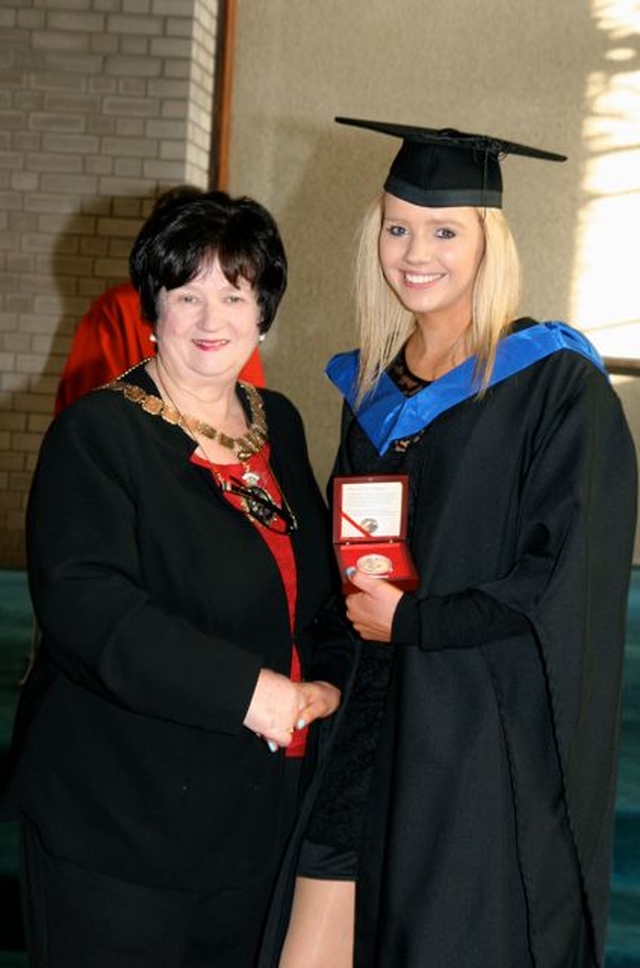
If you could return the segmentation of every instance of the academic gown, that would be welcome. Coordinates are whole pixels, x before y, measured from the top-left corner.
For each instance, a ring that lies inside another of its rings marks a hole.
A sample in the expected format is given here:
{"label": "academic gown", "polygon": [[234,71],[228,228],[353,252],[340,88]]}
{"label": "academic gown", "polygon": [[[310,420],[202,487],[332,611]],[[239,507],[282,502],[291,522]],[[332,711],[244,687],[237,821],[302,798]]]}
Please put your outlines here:
{"label": "academic gown", "polygon": [[346,406],[336,474],[364,474],[403,469],[410,474],[410,546],[421,578],[417,591],[404,595],[394,617],[392,641],[395,657],[370,791],[357,883],[356,968],[525,968],[572,968],[603,965],[614,807],[624,629],[636,509],[635,449],[618,400],[605,375],[581,355],[562,349],[491,387],[481,399],[472,396],[435,418],[405,455],[379,455]]}
{"label": "academic gown", "polygon": [[[409,543],[420,577],[416,592],[405,593],[395,613],[392,632],[393,663],[366,808],[357,882],[355,968],[602,968],[607,915],[626,607],[636,512],[636,468],[634,446],[618,399],[605,375],[589,357],[560,348],[491,386],[480,398],[473,393],[436,416],[405,451],[375,447],[346,403],[335,474],[409,473]],[[298,845],[314,805],[307,801],[278,889],[260,967],[276,965]],[[337,721],[333,756],[338,756],[346,698]],[[515,328],[537,336],[542,327],[523,319]],[[441,395],[441,381],[434,381],[427,393]],[[363,663],[368,644],[359,645]]]}

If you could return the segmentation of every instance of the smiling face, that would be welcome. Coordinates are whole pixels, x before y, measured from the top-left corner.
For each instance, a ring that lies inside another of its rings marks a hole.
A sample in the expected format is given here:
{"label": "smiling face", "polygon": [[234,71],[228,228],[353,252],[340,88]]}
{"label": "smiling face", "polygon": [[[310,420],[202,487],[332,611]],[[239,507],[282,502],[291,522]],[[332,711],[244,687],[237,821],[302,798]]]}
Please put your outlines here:
{"label": "smiling face", "polygon": [[471,321],[473,288],[484,250],[484,235],[477,211],[471,207],[429,208],[412,204],[385,193],[379,243],[379,254],[382,271],[388,284],[406,309],[414,313],[419,321],[440,316],[454,323],[467,323]]}
{"label": "smiling face", "polygon": [[204,383],[234,384],[239,373],[258,343],[260,311],[255,290],[247,280],[239,275],[236,286],[227,280],[216,257],[211,263],[203,266],[193,279],[174,289],[161,288],[158,301],[159,314],[156,329],[158,348],[164,364],[175,379],[184,386],[196,388]]}

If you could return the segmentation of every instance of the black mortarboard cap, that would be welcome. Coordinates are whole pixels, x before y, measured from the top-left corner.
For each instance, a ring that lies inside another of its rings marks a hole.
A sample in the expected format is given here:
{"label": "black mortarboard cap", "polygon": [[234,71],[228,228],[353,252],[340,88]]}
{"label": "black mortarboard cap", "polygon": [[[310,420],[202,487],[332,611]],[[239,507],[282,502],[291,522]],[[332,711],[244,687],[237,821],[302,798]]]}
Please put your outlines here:
{"label": "black mortarboard cap", "polygon": [[484,135],[463,133],[454,129],[436,129],[341,117],[335,117],[338,123],[359,127],[401,138],[403,143],[392,164],[384,185],[385,191],[410,203],[430,207],[448,207],[471,206],[502,208],[502,183],[500,159],[509,153],[551,161],[565,161],[567,156]]}

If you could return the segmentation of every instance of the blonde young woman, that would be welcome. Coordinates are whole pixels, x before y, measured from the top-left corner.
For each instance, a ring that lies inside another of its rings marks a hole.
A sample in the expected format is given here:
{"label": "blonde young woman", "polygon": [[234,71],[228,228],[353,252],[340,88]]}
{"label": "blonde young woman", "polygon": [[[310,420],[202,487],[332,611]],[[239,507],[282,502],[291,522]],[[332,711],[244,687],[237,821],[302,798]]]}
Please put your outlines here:
{"label": "blonde young woman", "polygon": [[361,347],[332,359],[327,373],[346,398],[336,475],[409,474],[409,544],[419,572],[418,588],[409,592],[357,570],[349,577],[358,590],[347,598],[348,616],[362,640],[358,671],[301,850],[290,922],[279,968],[416,968],[428,965],[461,968],[592,968],[603,964],[615,779],[621,659],[635,511],[636,479],[634,449],[624,417],[595,350],[577,331],[563,324],[517,317],[520,271],[512,236],[502,212],[501,154],[512,152],[559,161],[561,157],[481,136],[338,119],[404,139],[380,196],[365,219],[357,268]]}

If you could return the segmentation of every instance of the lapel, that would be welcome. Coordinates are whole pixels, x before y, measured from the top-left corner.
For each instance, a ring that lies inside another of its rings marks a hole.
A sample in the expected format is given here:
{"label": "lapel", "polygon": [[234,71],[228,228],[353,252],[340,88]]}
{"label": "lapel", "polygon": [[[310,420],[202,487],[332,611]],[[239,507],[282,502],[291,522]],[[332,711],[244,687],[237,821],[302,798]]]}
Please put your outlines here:
{"label": "lapel", "polygon": [[[475,372],[476,357],[471,357],[445,375],[410,397],[405,396],[385,371],[377,383],[356,410],[355,403],[359,353],[355,350],[334,356],[327,365],[326,372],[329,378],[340,391],[354,411],[357,421],[382,456],[395,440],[411,436],[426,427],[445,411],[474,395],[480,390]],[[566,350],[577,353],[588,359],[604,373],[605,369],[601,358],[587,338],[576,330],[561,322],[551,321],[532,325],[512,333],[499,342],[489,386],[493,386],[557,351]]]}

